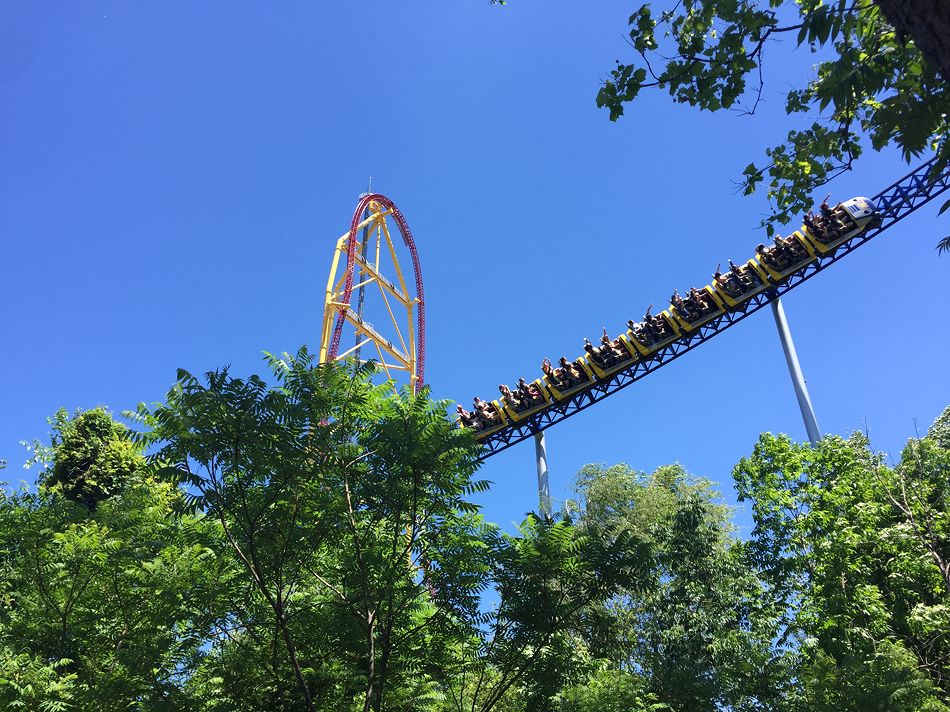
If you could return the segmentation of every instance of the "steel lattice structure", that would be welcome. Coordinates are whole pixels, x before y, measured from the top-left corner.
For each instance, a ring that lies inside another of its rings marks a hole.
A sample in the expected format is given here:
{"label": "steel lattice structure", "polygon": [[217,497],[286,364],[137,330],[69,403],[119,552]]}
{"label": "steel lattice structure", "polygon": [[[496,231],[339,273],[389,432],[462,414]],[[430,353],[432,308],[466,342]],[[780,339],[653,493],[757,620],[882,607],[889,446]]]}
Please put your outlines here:
{"label": "steel lattice structure", "polygon": [[935,158],[919,167],[872,198],[882,218],[880,224],[841,244],[833,253],[819,257],[788,277],[779,285],[758,294],[731,311],[726,312],[646,358],[637,360],[627,369],[620,371],[563,401],[553,403],[549,408],[487,436],[482,440],[484,460],[586,409],[673,361],[772,302],[858,248],[950,188],[950,170],[945,170],[936,178],[930,176]]}
{"label": "steel lattice structure", "polygon": [[[374,349],[377,363],[389,378],[394,378],[394,372],[405,372],[414,391],[418,392],[423,383],[425,359],[425,306],[421,267],[416,246],[407,222],[392,200],[381,194],[373,193],[362,197],[355,210],[348,233],[339,238],[334,254],[327,286],[322,326],[320,363],[353,357],[359,358],[360,348]],[[362,292],[374,285],[378,288],[382,303],[386,308],[394,336],[388,337],[362,316]],[[403,275],[386,218],[393,218],[411,257],[415,292],[411,291]],[[355,345],[341,353],[340,346],[344,328],[352,329],[356,336]],[[381,268],[381,258],[390,257],[396,274],[394,280],[385,276]],[[354,289],[359,293],[358,307],[353,309]],[[346,257],[341,273],[340,256]],[[370,242],[373,249],[370,257]]]}

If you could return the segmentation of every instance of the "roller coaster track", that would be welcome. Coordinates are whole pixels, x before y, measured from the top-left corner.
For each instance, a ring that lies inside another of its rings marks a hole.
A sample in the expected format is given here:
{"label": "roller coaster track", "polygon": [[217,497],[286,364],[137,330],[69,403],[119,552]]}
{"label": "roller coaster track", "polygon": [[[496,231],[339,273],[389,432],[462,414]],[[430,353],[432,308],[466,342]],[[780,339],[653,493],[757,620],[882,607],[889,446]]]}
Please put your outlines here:
{"label": "roller coaster track", "polygon": [[597,382],[588,389],[577,393],[524,420],[492,433],[480,441],[483,447],[481,459],[486,459],[586,409],[673,361],[772,302],[860,247],[950,188],[950,169],[946,169],[935,179],[928,175],[936,162],[933,158],[885,189],[872,198],[882,219],[877,227],[873,227],[843,243],[833,252],[809,263],[773,288],[760,293],[644,359],[638,359],[630,367]]}

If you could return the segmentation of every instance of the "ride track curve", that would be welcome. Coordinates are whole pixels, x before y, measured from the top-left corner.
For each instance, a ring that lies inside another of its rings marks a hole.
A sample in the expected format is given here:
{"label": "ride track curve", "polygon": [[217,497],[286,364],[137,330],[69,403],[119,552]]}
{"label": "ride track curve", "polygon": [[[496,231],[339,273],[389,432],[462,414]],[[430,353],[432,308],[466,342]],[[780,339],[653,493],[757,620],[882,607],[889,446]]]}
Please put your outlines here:
{"label": "ride track curve", "polygon": [[635,360],[630,366],[594,383],[588,388],[559,401],[521,421],[512,423],[479,439],[483,449],[480,457],[482,461],[511,447],[590,407],[601,400],[623,389],[674,360],[769,304],[886,230],[950,188],[950,168],[946,167],[936,178],[929,175],[936,162],[931,159],[889,186],[872,198],[881,219],[878,224],[847,240],[826,255],[819,256],[785,278],[780,284],[759,293],[738,306],[728,310],[647,357]]}
{"label": "ride track curve", "polygon": [[[421,266],[416,246],[406,219],[392,200],[382,194],[370,193],[362,197],[354,212],[346,241],[346,254],[345,277],[342,293],[332,306],[329,302],[329,295],[325,310],[334,308],[336,312],[336,321],[325,355],[320,361],[332,361],[338,358],[341,338],[354,287],[354,273],[358,266],[356,252],[358,241],[357,234],[365,212],[372,202],[383,207],[398,225],[403,241],[411,255],[416,289],[416,334],[417,338],[414,373],[410,374],[416,393],[422,388],[424,381],[425,351],[425,302]],[[331,270],[331,283],[333,279],[333,270]]]}

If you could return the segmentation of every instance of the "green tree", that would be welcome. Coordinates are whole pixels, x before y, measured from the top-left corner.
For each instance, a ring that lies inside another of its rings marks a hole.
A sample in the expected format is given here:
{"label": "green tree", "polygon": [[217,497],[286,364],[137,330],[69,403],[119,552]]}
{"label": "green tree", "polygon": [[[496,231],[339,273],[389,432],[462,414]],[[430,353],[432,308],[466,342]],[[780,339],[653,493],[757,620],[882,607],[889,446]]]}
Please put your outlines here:
{"label": "green tree", "polygon": [[752,455],[739,463],[734,473],[740,498],[751,502],[756,527],[748,547],[749,560],[766,586],[765,593],[783,612],[784,638],[795,643],[800,654],[799,678],[802,708],[837,710],[947,710],[950,651],[950,607],[950,584],[944,569],[949,543],[947,482],[950,475],[949,453],[927,438],[909,441],[898,466],[889,469],[859,433],[848,440],[828,436],[815,448],[767,434],[761,438]]}
{"label": "green tree", "polygon": [[[40,491],[4,492],[0,502],[0,707],[11,709],[125,711],[134,701],[145,710],[179,709],[188,703],[180,682],[202,657],[201,647],[218,623],[219,596],[227,587],[229,568],[214,555],[214,540],[221,534],[213,522],[194,516],[176,514],[183,496],[173,487],[149,477],[140,453],[123,428],[103,422],[109,415],[100,409],[67,418],[60,413],[49,450],[50,467],[41,477]],[[76,476],[59,478],[53,473],[72,473]]]}
{"label": "green tree", "polygon": [[590,648],[600,652],[605,664],[642,677],[647,691],[672,710],[756,709],[773,704],[783,696],[788,680],[788,658],[783,648],[773,646],[777,630],[777,612],[762,596],[760,581],[745,562],[744,547],[733,536],[729,509],[721,504],[708,481],[690,476],[678,465],[662,467],[648,476],[621,464],[608,467],[589,465],[580,471],[576,484],[580,514],[578,527],[600,539],[623,535],[649,543],[648,570],[631,586],[623,588],[601,611],[591,610],[584,635]]}
{"label": "green tree", "polygon": [[154,458],[164,476],[187,487],[194,507],[216,520],[224,532],[230,556],[243,569],[246,601],[234,615],[228,641],[215,653],[223,666],[242,659],[259,660],[265,675],[256,674],[259,704],[279,709],[337,709],[354,704],[364,710],[418,708],[436,687],[442,650],[450,647],[460,619],[473,617],[483,584],[483,538],[491,533],[465,498],[487,485],[473,479],[478,448],[468,431],[453,428],[444,403],[429,401],[427,394],[391,396],[389,387],[370,384],[371,367],[318,366],[304,348],[295,356],[269,357],[273,384],[258,377],[234,378],[225,370],[206,374],[205,383],[183,371],[163,406],[140,409],[140,418],[152,428],[146,440],[162,444]]}
{"label": "green tree", "polygon": [[[950,159],[950,142],[946,141],[950,108],[950,17],[944,4],[936,0],[882,0],[863,2],[838,0],[684,0],[658,11],[649,3],[640,6],[629,18],[629,42],[637,56],[635,62],[618,62],[596,97],[598,105],[608,109],[612,120],[618,119],[643,89],[667,90],[674,101],[710,111],[729,109],[753,115],[763,93],[765,56],[775,42],[787,36],[819,57],[812,80],[787,92],[786,113],[804,118],[792,121],[784,142],[766,150],[765,163],[751,162],[742,173],[745,192],[749,195],[764,183],[774,211],[764,223],[771,235],[776,223],[784,224],[812,207],[812,192],[852,166],[867,145],[878,151],[893,143],[907,161],[927,154],[939,157],[933,175],[945,169]],[[950,238],[939,243],[940,250],[950,249]]]}
{"label": "green tree", "polygon": [[647,557],[642,542],[622,533],[609,538],[593,537],[575,527],[568,517],[549,519],[529,514],[516,536],[506,534],[496,537],[493,549],[491,579],[496,600],[490,612],[481,616],[453,674],[451,690],[452,710],[482,712],[517,704],[532,712],[556,709],[556,694],[566,685],[581,681],[592,669],[589,653],[577,648],[580,641],[575,632],[581,627],[587,610],[603,604],[625,587],[631,587],[644,575]]}
{"label": "green tree", "polygon": [[46,466],[39,476],[40,486],[58,491],[68,499],[93,509],[103,500],[121,491],[144,468],[144,461],[127,428],[114,420],[106,410],[102,407],[83,412],[78,410],[72,418],[64,408],[48,421],[52,428],[50,445],[34,442],[29,448],[34,452],[29,464],[42,464]]}

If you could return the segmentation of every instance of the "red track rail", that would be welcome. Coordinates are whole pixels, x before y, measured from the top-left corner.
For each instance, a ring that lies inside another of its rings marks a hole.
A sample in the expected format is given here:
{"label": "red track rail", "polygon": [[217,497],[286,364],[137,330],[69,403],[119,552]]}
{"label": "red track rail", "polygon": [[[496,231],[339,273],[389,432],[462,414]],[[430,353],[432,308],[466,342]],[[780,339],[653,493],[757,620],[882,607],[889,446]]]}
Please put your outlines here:
{"label": "red track rail", "polygon": [[[355,269],[356,265],[357,227],[362,220],[364,212],[371,201],[375,201],[389,209],[398,226],[404,242],[411,255],[415,279],[416,295],[418,299],[417,318],[416,392],[423,386],[425,358],[425,307],[422,274],[417,250],[409,226],[401,212],[389,198],[380,194],[370,194],[363,197],[358,204],[353,216],[347,240],[347,252],[346,277],[341,302],[349,305],[352,295]],[[340,307],[328,354],[328,360],[333,360],[337,357],[344,324],[345,307]]]}

